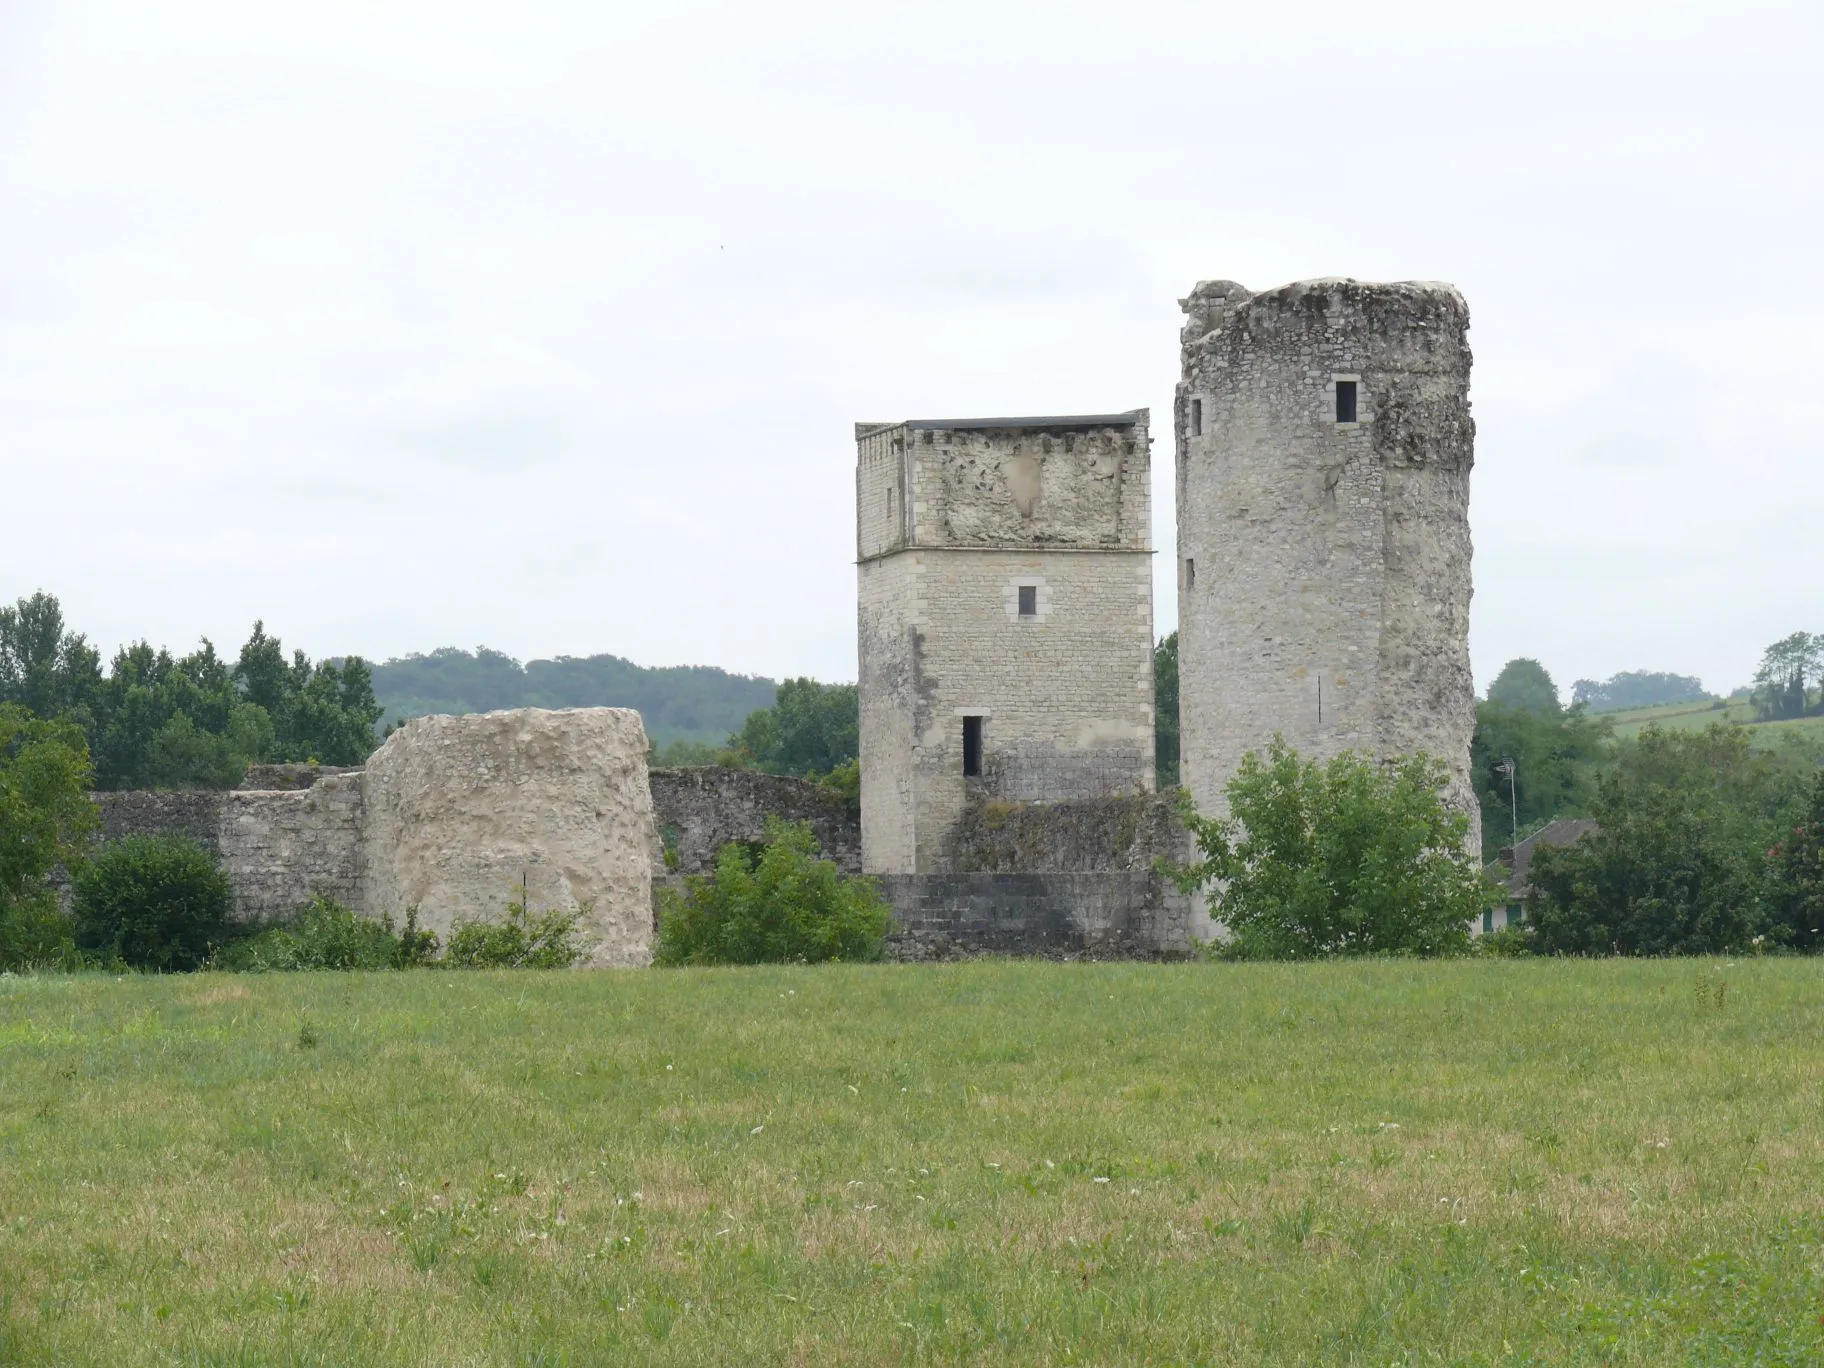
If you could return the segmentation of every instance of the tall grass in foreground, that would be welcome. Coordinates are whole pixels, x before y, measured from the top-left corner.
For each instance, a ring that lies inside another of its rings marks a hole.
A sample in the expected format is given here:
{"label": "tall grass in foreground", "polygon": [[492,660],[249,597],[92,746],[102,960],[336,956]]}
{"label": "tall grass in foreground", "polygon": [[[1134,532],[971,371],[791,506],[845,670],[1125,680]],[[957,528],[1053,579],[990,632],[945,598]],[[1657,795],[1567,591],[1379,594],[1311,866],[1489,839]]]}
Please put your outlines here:
{"label": "tall grass in foreground", "polygon": [[606,973],[0,978],[0,1364],[1818,1363],[1824,1356],[1824,962],[1461,962],[1306,965],[1064,965],[1027,963]]}

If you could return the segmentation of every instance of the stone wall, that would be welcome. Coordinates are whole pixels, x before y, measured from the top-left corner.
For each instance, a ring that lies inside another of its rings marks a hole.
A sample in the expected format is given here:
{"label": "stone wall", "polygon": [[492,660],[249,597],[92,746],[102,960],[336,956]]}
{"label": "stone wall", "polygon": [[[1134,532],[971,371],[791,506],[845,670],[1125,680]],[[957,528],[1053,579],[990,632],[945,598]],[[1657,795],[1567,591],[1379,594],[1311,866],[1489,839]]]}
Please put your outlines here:
{"label": "stone wall", "polygon": [[655,822],[662,847],[669,848],[674,858],[667,862],[662,850],[655,854],[654,876],[712,872],[718,851],[727,843],[762,840],[767,817],[810,822],[823,854],[847,874],[860,872],[860,832],[858,822],[841,797],[825,787],[804,780],[718,767],[652,769],[649,776]]}
{"label": "stone wall", "polygon": [[[597,819],[621,801],[632,766],[591,756],[594,742],[571,734],[580,723],[498,714],[465,720],[454,736],[428,718],[390,755],[377,753],[369,771],[316,777],[307,789],[97,794],[107,840],[143,833],[188,835],[218,855],[235,888],[239,917],[282,918],[319,891],[371,915],[419,904],[424,924],[445,934],[454,918],[498,912],[524,877],[538,906],[597,901],[591,933],[604,947],[598,962],[644,963],[653,925],[650,909],[660,887],[681,888],[684,874],[709,871],[723,843],[762,839],[767,815],[811,822],[826,855],[848,874],[860,868],[860,828],[838,795],[805,781],[709,767],[652,771],[646,776],[652,820],[642,829],[637,802],[626,805],[652,895],[634,888],[619,844],[620,893],[590,871],[610,850]],[[957,828],[956,873],[884,877],[880,884],[902,926],[891,953],[910,960],[984,954],[1152,958],[1189,952],[1185,901],[1151,870],[1157,856],[1179,857],[1182,836],[1165,795],[1027,805],[977,801]],[[525,766],[547,744],[608,776],[614,801],[598,801],[580,772],[532,783]],[[660,833],[671,836],[679,869],[664,868]],[[640,898],[637,933],[624,910],[630,898]],[[546,740],[521,739],[516,729],[544,730]]]}
{"label": "stone wall", "polygon": [[[863,866],[882,873],[948,870],[954,829],[971,799],[1022,801],[1094,798],[1152,788],[1152,638],[1147,414],[1140,409],[1126,415],[858,425],[857,511]],[[982,774],[964,776],[963,718],[982,718]]]}
{"label": "stone wall", "polygon": [[352,907],[363,907],[362,850],[362,797],[359,771],[317,776],[311,787],[266,791],[195,791],[105,792],[95,794],[104,844],[135,835],[186,836],[214,855],[235,889],[235,916],[242,920],[273,920],[286,917],[319,891]]}
{"label": "stone wall", "polygon": [[134,835],[189,837],[213,854],[219,854],[221,815],[228,794],[213,791],[165,790],[151,791],[98,792],[94,796],[101,820],[100,839],[105,845]]}
{"label": "stone wall", "polygon": [[263,791],[235,791],[223,794],[216,844],[220,865],[235,889],[237,915],[245,919],[283,918],[318,893],[356,909],[365,908],[362,779],[358,771],[319,779],[306,789]]}
{"label": "stone wall", "polygon": [[[370,758],[360,781],[365,803],[365,908],[370,914],[418,907],[422,926],[446,936],[456,919],[500,912],[520,892],[532,907],[586,907],[583,929],[598,965],[644,965],[650,956],[652,862],[657,839],[645,760],[648,747],[640,715],[629,709],[592,708],[567,710],[524,709],[459,717],[433,716],[409,720]],[[318,782],[312,793],[343,780]]]}
{"label": "stone wall", "polygon": [[1192,953],[1188,901],[1159,875],[1129,871],[993,874],[885,875],[876,878],[900,926],[888,944],[890,958],[912,961],[995,955],[1106,959],[1184,958]]}
{"label": "stone wall", "polygon": [[[1467,637],[1472,568],[1467,512],[1474,429],[1469,410],[1468,311],[1460,294],[1448,284],[1314,280],[1255,295],[1231,281],[1201,282],[1186,300],[1177,418],[1182,775],[1201,811],[1224,812],[1224,786],[1246,752],[1264,748],[1277,732],[1303,753],[1320,759],[1349,748],[1387,756],[1424,749],[1451,767],[1450,800],[1479,823],[1467,766],[1474,715]],[[1339,414],[1338,385],[1353,385],[1357,405],[1352,422]]]}
{"label": "stone wall", "polygon": [[1175,813],[1175,794],[1142,794],[1103,799],[1039,804],[1018,804],[986,800],[970,803],[956,829],[952,864],[957,871],[982,873],[1152,871],[1160,859],[1180,863],[1188,856],[1188,836]]}

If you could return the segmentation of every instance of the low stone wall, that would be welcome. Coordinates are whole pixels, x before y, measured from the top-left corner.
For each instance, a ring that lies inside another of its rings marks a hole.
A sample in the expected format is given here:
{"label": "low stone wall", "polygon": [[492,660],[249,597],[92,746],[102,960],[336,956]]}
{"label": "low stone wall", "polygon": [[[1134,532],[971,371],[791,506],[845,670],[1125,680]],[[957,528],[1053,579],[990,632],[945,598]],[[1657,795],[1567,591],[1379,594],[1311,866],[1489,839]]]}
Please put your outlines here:
{"label": "low stone wall", "polygon": [[[851,812],[841,797],[825,787],[803,780],[719,767],[653,769],[649,775],[655,819],[662,846],[656,854],[655,879],[671,873],[706,873],[712,871],[717,853],[725,843],[761,841],[767,816],[810,823],[825,856],[851,875],[860,871],[860,818]],[[675,868],[663,856],[665,847],[674,852]]]}
{"label": "low stone wall", "polygon": [[954,832],[953,868],[966,873],[990,873],[1152,871],[1159,859],[1182,861],[1188,849],[1188,835],[1177,818],[1173,795],[1142,794],[1098,799],[1024,804],[990,801],[971,802]]}
{"label": "low stone wall", "polygon": [[318,780],[307,788],[265,791],[235,791],[223,794],[215,846],[222,868],[236,891],[236,915],[244,919],[276,920],[291,913],[317,893],[356,909],[364,907],[365,867],[362,855],[364,803],[359,771]]}
{"label": "low stone wall", "polygon": [[1189,901],[1161,876],[1138,871],[876,876],[900,926],[889,942],[889,957],[907,962],[999,955],[1067,959],[1165,959],[1189,957],[1192,950]]}
{"label": "low stone wall", "polygon": [[[494,879],[484,891],[489,912],[518,878],[529,877],[535,902],[554,905],[584,896],[602,907],[645,896],[645,889],[597,889],[590,871],[600,856],[565,852],[554,836],[570,829],[577,850],[597,851],[595,815],[608,795],[596,792],[613,766],[600,755],[587,761],[587,802],[561,785],[521,809],[498,811],[497,788],[511,789],[526,804],[515,772],[518,736],[471,765],[440,757],[433,768],[463,775],[476,793],[409,803],[376,823],[369,809],[377,775],[358,771],[266,776],[291,781],[292,787],[257,790],[97,794],[105,841],[136,834],[184,834],[216,854],[236,889],[237,915],[251,920],[284,917],[317,891],[369,912],[412,897],[436,902],[394,869],[376,884],[370,844],[397,864],[432,813],[484,803],[489,820],[536,844],[501,854],[446,842],[408,862],[447,882],[482,857]],[[877,880],[901,927],[890,945],[894,959],[947,959],[987,954],[1065,958],[1172,958],[1191,952],[1189,902],[1152,869],[1156,858],[1180,856],[1184,837],[1166,797],[1147,796],[1040,805],[982,805],[967,816],[959,839],[969,873],[883,876]],[[649,833],[652,889],[681,886],[683,874],[709,872],[722,844],[762,839],[767,815],[810,822],[826,855],[848,874],[860,870],[859,825],[838,795],[805,781],[711,767],[653,770],[647,778],[655,823],[647,828],[637,812],[616,823]],[[604,942],[606,962],[642,963],[648,927],[619,916]],[[669,836],[678,868],[666,869],[658,832]],[[611,784],[619,804],[635,767]],[[554,755],[538,760],[541,771],[567,769]],[[451,741],[427,726],[423,743]],[[438,930],[457,908],[438,906]],[[586,719],[537,719],[545,728]],[[481,821],[479,807],[463,820]]]}
{"label": "low stone wall", "polygon": [[216,791],[149,791],[99,792],[93,795],[101,820],[100,839],[105,845],[132,836],[177,836],[190,838],[213,854],[219,854],[220,819],[229,794]]}
{"label": "low stone wall", "polygon": [[361,853],[362,796],[359,771],[320,779],[307,788],[266,791],[192,791],[104,792],[95,794],[104,844],[139,835],[188,837],[216,857],[235,890],[235,916],[242,920],[269,920],[285,917],[319,891],[352,907],[362,906],[363,876]]}

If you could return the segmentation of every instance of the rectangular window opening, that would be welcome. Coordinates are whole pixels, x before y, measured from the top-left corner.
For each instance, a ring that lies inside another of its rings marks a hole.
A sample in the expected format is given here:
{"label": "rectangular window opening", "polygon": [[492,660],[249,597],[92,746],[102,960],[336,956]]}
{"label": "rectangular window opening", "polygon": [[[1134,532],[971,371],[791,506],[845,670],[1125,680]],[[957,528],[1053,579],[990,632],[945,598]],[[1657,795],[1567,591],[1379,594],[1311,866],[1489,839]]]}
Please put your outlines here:
{"label": "rectangular window opening", "polygon": [[963,770],[965,777],[980,777],[982,770],[983,716],[964,716],[963,721]]}
{"label": "rectangular window opening", "polygon": [[1335,382],[1336,412],[1336,422],[1341,423],[1353,423],[1357,421],[1357,382],[1352,380],[1340,380]]}
{"label": "rectangular window opening", "polygon": [[1196,571],[1194,558],[1187,558],[1185,562],[1185,585],[1187,589],[1194,588],[1196,580]]}
{"label": "rectangular window opening", "polygon": [[1201,399],[1191,399],[1191,423],[1192,435],[1201,435],[1203,430],[1203,407]]}
{"label": "rectangular window opening", "polygon": [[1018,587],[1018,615],[1022,618],[1033,618],[1037,616],[1036,592],[1036,586],[1023,585]]}

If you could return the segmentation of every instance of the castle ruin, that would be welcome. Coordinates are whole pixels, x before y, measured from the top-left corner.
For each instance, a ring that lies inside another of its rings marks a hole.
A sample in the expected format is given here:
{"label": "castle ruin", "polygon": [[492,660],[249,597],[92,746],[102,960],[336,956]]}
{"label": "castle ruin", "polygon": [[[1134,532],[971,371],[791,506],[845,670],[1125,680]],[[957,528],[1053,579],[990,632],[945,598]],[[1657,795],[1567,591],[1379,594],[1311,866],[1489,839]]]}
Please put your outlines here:
{"label": "castle ruin", "polygon": [[1149,418],[1144,409],[1115,414],[856,424],[863,867],[871,873],[929,874],[955,868],[954,835],[971,801],[1031,802],[1099,798],[1145,792],[1154,786]]}
{"label": "castle ruin", "polygon": [[1246,753],[1263,749],[1277,733],[1304,756],[1322,759],[1349,748],[1385,757],[1425,750],[1451,770],[1446,799],[1471,818],[1470,848],[1479,845],[1479,813],[1468,770],[1475,698],[1468,653],[1471,547],[1467,515],[1474,428],[1469,406],[1468,307],[1448,284],[1317,279],[1256,294],[1231,281],[1201,281],[1185,300],[1176,430],[1182,778],[1201,812],[1225,812],[1224,786]]}
{"label": "castle ruin", "polygon": [[[841,868],[874,873],[900,924],[890,954],[915,959],[978,953],[1160,957],[1188,954],[1198,917],[1156,866],[1186,852],[1170,796],[1155,794],[1149,413],[858,423],[856,481],[861,821],[830,791],[806,782],[718,769],[648,772],[641,719],[624,709],[539,710],[413,719],[355,772],[252,773],[243,792],[100,795],[108,837],[155,830],[193,835],[220,858],[243,918],[281,917],[317,892],[374,916],[413,909],[439,934],[518,895],[539,906],[586,905],[595,964],[646,964],[653,930],[652,889],[710,869],[725,842],[761,840],[769,816],[808,820]],[[1175,402],[1182,777],[1202,813],[1223,814],[1226,784],[1246,755],[1281,735],[1304,755],[1433,753],[1450,767],[1446,797],[1478,824],[1468,762],[1475,713],[1467,647],[1471,548],[1466,515],[1473,451],[1466,304],[1450,285],[1327,279],[1255,294],[1230,281],[1201,282],[1183,302],[1182,375]]]}

